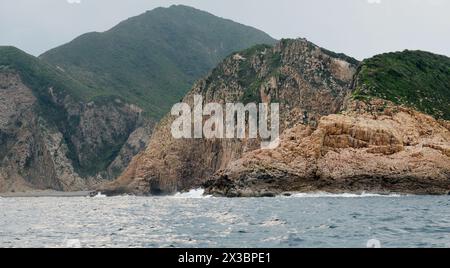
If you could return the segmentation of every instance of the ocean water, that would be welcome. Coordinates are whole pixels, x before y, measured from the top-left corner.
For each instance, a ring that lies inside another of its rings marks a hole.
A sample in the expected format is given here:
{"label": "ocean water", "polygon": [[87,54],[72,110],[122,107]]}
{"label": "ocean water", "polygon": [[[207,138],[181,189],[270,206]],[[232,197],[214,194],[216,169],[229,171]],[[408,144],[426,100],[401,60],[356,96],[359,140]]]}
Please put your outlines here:
{"label": "ocean water", "polygon": [[308,248],[313,247],[364,247],[368,246],[395,247],[450,247],[450,196],[399,196],[300,194],[290,197],[227,199],[223,198],[201,197],[202,191],[193,191],[186,194],[180,194],[170,197],[137,197],[129,196],[105,198],[100,196],[95,198],[77,197],[0,198],[0,247],[240,247]]}

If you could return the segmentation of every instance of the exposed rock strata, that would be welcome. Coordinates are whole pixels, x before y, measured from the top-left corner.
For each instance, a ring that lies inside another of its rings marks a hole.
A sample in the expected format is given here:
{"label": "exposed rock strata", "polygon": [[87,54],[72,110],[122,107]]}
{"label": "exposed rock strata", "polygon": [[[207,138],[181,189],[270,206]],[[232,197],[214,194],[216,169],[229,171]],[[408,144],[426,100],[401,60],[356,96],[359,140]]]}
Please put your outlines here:
{"label": "exposed rock strata", "polygon": [[[212,72],[209,77],[198,82],[183,101],[192,104],[194,94],[202,94],[205,103],[214,102],[224,103],[235,102],[280,103],[280,121],[282,130],[288,129],[302,122],[310,125],[315,126],[321,116],[332,114],[339,112],[349,93],[352,81],[358,62],[344,55],[338,55],[322,49],[303,39],[297,40],[283,40],[274,47],[260,46],[229,57]],[[135,157],[128,168],[116,182],[100,189],[112,194],[128,193],[139,194],[167,194],[200,186],[218,170],[226,168],[229,163],[240,158],[242,154],[259,148],[259,140],[224,139],[218,140],[197,140],[189,139],[177,140],[171,137],[170,128],[175,117],[166,116],[159,124],[145,152]]]}
{"label": "exposed rock strata", "polygon": [[198,82],[183,101],[192,104],[193,94],[202,94],[206,102],[280,102],[280,120],[283,133],[280,147],[273,150],[259,150],[259,140],[174,140],[170,133],[170,126],[174,118],[168,115],[159,125],[146,150],[134,159],[126,171],[117,181],[103,189],[112,194],[126,193],[141,194],[167,194],[201,186],[205,187],[207,194],[232,197],[247,196],[270,196],[297,191],[308,192],[324,191],[329,192],[360,192],[432,194],[445,194],[450,192],[450,161],[449,154],[450,142],[449,121],[437,120],[430,116],[380,99],[356,101],[351,96],[355,83],[355,70],[358,63],[347,56],[326,51],[304,40],[284,40],[273,48],[261,47],[239,53],[228,58],[205,79]]}
{"label": "exposed rock strata", "polygon": [[362,102],[351,102],[349,109],[344,114],[324,116],[319,122],[317,129],[302,125],[286,130],[282,138],[281,146],[274,150],[259,150],[247,153],[240,159],[232,163],[225,169],[218,172],[213,179],[205,184],[207,194],[233,197],[242,196],[271,196],[293,191],[310,192],[320,191],[341,193],[346,192],[372,192],[385,193],[392,192],[422,194],[446,194],[450,192],[450,131],[430,116],[408,109],[393,105],[381,100],[374,100],[368,105]]}
{"label": "exposed rock strata", "polygon": [[[143,124],[140,114],[140,110],[133,106],[116,102],[104,104],[75,102],[69,95],[55,94],[53,88],[49,87],[47,92],[48,100],[44,105],[31,89],[24,84],[20,76],[13,71],[0,71],[0,192],[20,191],[42,189],[50,189],[64,191],[86,190],[103,179],[114,179],[127,165],[133,155],[146,146],[145,142],[150,135],[151,123],[145,128],[136,130],[134,134],[130,136],[131,131]],[[109,167],[97,167],[98,159],[111,163]],[[118,155],[117,159],[106,160],[104,156],[114,156]],[[122,150],[117,154],[111,150]],[[57,120],[51,120],[54,116]]]}

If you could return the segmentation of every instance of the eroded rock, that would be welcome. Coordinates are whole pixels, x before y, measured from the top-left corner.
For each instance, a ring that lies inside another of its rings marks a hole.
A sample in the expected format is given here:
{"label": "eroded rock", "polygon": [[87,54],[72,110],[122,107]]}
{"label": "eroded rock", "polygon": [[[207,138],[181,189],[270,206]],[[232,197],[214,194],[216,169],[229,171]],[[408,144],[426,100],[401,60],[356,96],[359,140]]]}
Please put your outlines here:
{"label": "eroded rock", "polygon": [[[269,192],[279,194],[293,191],[310,192],[323,191],[336,193],[351,192],[375,192],[384,193],[391,192],[421,194],[447,194],[450,190],[450,159],[448,152],[450,141],[450,132],[432,117],[409,109],[388,104],[390,109],[375,114],[371,111],[355,110],[348,110],[344,114],[324,116],[319,122],[317,129],[313,130],[308,126],[299,125],[284,132],[280,148],[273,150],[260,150],[247,153],[240,159],[230,164],[229,168],[219,171],[206,185],[206,193],[221,196],[261,196],[261,193]],[[376,108],[376,102],[367,107]]]}

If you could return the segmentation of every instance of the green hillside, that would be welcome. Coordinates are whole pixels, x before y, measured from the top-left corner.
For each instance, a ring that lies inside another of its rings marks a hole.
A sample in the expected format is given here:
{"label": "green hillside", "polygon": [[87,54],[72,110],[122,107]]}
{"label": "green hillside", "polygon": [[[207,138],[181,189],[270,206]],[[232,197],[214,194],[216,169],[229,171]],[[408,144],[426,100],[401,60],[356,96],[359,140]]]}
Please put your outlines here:
{"label": "green hillside", "polygon": [[[63,71],[47,63],[12,46],[0,46],[0,72],[3,71],[18,73],[25,84],[31,89],[38,100],[39,106],[38,112],[48,120],[58,126],[65,124],[66,116],[66,112],[51,99],[50,88],[53,95],[59,95],[64,96],[69,95],[73,100],[85,102],[93,101],[101,103],[113,101],[112,95],[99,95],[97,88],[92,88],[74,79]],[[121,99],[119,95],[115,97]]]}
{"label": "green hillside", "polygon": [[443,56],[421,51],[404,51],[379,55],[364,61],[360,67],[357,77],[357,82],[354,94],[356,98],[377,97],[392,101],[398,104],[403,104],[414,108],[439,118],[450,120],[450,58]]}
{"label": "green hillside", "polygon": [[19,73],[26,84],[38,94],[47,95],[50,87],[54,88],[55,92],[61,91],[65,91],[77,99],[83,100],[93,98],[93,90],[66,75],[65,73],[33,56],[26,53],[14,47],[8,46],[0,46],[0,71],[14,71]]}
{"label": "green hillside", "polygon": [[235,51],[250,47],[255,44],[276,42],[270,36],[258,30],[231,21],[216,17],[208,13],[184,6],[173,6],[169,8],[158,8],[127,20],[108,31],[103,33],[89,33],[81,36],[69,43],[43,54],[41,58],[62,69],[72,77],[90,87],[93,91],[86,95],[92,96],[101,95],[115,95],[120,96],[128,102],[136,104],[143,108],[148,116],[158,119],[170,110],[171,105],[181,99],[195,81],[205,75],[226,56]]}

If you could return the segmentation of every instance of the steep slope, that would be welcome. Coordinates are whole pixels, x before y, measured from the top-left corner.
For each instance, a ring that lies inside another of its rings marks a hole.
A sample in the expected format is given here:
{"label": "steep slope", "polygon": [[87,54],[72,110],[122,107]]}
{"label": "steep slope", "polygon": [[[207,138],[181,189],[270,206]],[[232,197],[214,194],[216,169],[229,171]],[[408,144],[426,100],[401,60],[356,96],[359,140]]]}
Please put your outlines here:
{"label": "steep slope", "polygon": [[386,193],[394,192],[420,194],[446,194],[450,192],[450,122],[443,119],[449,119],[450,111],[450,58],[419,51],[405,51],[380,55],[363,61],[358,69],[353,86],[352,98],[345,102],[341,114],[322,117],[319,121],[317,129],[300,125],[286,131],[281,140],[281,146],[275,150],[250,152],[220,171],[205,185],[209,194],[232,196],[269,196],[293,191],[359,192],[364,191]]}
{"label": "steep slope", "polygon": [[141,110],[118,99],[92,98],[88,103],[86,99],[91,89],[74,80],[61,71],[13,47],[0,47],[0,156],[0,191],[18,191],[32,189],[79,190],[87,188],[101,178],[112,178],[121,171],[107,170],[116,157],[126,158],[127,152],[121,150],[131,133],[142,124]]}
{"label": "steep slope", "polygon": [[[193,104],[193,94],[202,94],[205,103],[212,102],[242,102],[247,103],[252,102],[265,103],[280,102],[280,118],[282,130],[291,128],[301,121],[315,126],[321,116],[339,112],[346,98],[350,93],[350,87],[358,62],[349,57],[322,49],[305,40],[284,40],[273,46],[257,46],[226,58],[207,78],[199,81],[183,101]],[[177,140],[171,136],[170,127],[175,117],[167,116],[160,123],[151,139],[146,151],[134,158],[127,170],[116,182],[102,189],[110,193],[161,194],[183,190],[198,186],[208,179],[218,170],[227,167],[230,162],[239,158],[243,153],[252,151],[259,147],[259,140],[222,139],[200,140],[185,139]]]}
{"label": "steep slope", "polygon": [[[447,67],[447,58],[422,52],[409,52],[386,54],[367,60],[358,67],[358,62],[344,55],[336,54],[320,48],[304,40],[283,40],[274,47],[260,46],[238,53],[228,58],[214,70],[209,77],[198,82],[184,100],[192,105],[192,95],[202,94],[206,102],[280,102],[281,146],[270,150],[259,150],[259,140],[196,140],[188,139],[176,140],[171,137],[170,126],[174,118],[169,115],[159,124],[146,151],[136,157],[122,176],[116,182],[105,189],[110,193],[161,194],[202,186],[206,187],[206,193],[221,196],[271,196],[294,191],[361,192],[365,191],[385,193],[395,192],[421,194],[446,194],[450,192],[450,121],[441,120],[449,111],[448,102],[441,102],[437,98],[447,98],[449,90]],[[426,109],[432,101],[436,101],[435,109]],[[393,62],[385,65],[379,63],[380,58],[385,62]],[[416,109],[427,112],[436,117],[422,113]]]}
{"label": "steep slope", "polygon": [[143,109],[146,115],[155,120],[159,119],[170,110],[171,105],[179,101],[186,93],[194,82],[205,75],[225,57],[234,51],[245,49],[254,45],[266,43],[271,44],[275,42],[270,36],[258,30],[228,20],[222,19],[205,12],[190,7],[178,5],[167,8],[158,8],[127,20],[108,31],[101,33],[89,33],[81,36],[67,44],[44,53],[41,58],[62,69],[72,77],[86,84],[95,91],[94,95],[111,96],[119,96],[129,103],[137,105]]}

